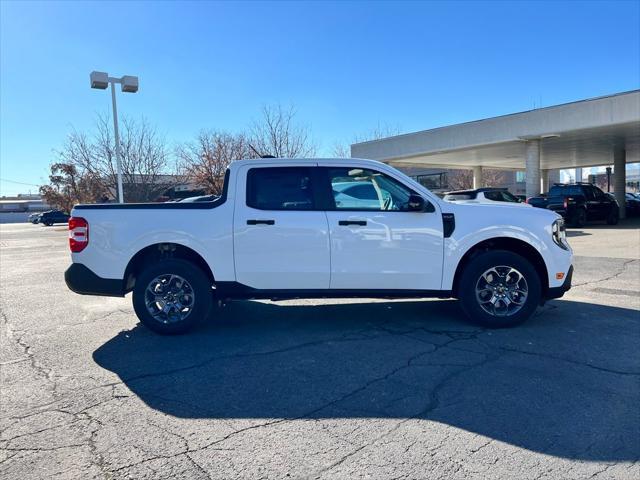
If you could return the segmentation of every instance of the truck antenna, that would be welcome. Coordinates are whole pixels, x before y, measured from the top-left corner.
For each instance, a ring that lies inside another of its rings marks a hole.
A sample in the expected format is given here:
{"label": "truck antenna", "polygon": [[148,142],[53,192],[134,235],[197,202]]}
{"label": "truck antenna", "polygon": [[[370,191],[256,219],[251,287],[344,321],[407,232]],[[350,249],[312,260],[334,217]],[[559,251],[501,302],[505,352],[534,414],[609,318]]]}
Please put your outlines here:
{"label": "truck antenna", "polygon": [[265,155],[261,154],[250,144],[248,144],[252,151],[256,154],[258,158],[277,158],[272,155]]}

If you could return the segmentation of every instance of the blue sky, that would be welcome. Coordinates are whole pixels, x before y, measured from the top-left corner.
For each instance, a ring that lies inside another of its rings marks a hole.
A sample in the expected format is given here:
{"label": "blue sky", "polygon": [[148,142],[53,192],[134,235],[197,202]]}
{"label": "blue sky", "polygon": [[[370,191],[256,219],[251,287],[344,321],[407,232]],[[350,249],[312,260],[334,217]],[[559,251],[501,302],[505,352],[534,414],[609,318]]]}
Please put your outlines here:
{"label": "blue sky", "polygon": [[99,3],[95,2],[37,3],[1,1],[0,28],[0,190],[4,196],[37,188],[4,181],[38,184],[45,180],[54,152],[72,128],[89,129],[97,112],[109,112],[109,93],[88,88],[88,72],[102,69],[114,75],[137,74],[140,78],[139,94],[119,96],[119,113],[134,117],[145,116],[172,143],[188,140],[203,128],[240,131],[258,116],[262,104],[295,104],[299,120],[310,128],[321,155],[330,155],[336,142],[346,143],[381,124],[407,132],[640,88],[640,2],[412,2],[325,2],[249,3],[181,2]]}

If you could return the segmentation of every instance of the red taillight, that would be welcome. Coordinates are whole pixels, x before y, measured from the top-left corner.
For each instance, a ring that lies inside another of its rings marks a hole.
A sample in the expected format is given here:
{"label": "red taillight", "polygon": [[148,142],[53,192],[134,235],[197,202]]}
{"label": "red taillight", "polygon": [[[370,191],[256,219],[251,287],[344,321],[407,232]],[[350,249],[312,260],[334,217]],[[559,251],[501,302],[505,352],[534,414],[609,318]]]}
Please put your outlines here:
{"label": "red taillight", "polygon": [[564,200],[564,209],[567,209],[568,207],[568,200],[566,197]]}
{"label": "red taillight", "polygon": [[87,221],[81,217],[71,217],[68,222],[69,236],[69,244],[71,252],[81,252],[88,245],[89,239],[89,226]]}

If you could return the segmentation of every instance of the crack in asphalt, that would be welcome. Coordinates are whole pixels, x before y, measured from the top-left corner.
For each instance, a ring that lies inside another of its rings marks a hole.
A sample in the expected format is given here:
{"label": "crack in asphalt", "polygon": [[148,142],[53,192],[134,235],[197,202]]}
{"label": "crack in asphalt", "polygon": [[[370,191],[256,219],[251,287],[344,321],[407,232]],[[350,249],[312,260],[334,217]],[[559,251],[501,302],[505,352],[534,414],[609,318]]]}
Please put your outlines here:
{"label": "crack in asphalt", "polygon": [[640,260],[636,259],[632,259],[624,262],[623,263],[620,268],[619,271],[609,276],[602,278],[603,279],[591,280],[586,282],[576,283],[572,284],[572,288],[581,287],[589,285],[592,285],[604,282],[616,278],[624,273],[629,265],[636,262],[640,262]]}
{"label": "crack in asphalt", "polygon": [[[170,457],[205,450],[210,447],[224,442],[236,435],[240,434],[253,429],[266,427],[287,422],[290,422],[307,418],[323,410],[346,400],[364,391],[374,384],[384,381],[401,371],[411,367],[413,362],[420,357],[427,355],[457,340],[453,339],[441,345],[436,345],[430,344],[435,348],[419,352],[407,359],[406,364],[397,367],[381,376],[370,380],[353,390],[310,411],[298,416],[289,418],[285,418],[246,427],[232,432],[221,438],[195,449],[187,449],[170,456]],[[118,468],[115,472],[160,458],[165,458],[165,456],[156,456],[139,462]]]}
{"label": "crack in asphalt", "polygon": [[[624,375],[638,375],[639,373],[616,370],[553,355],[488,344],[478,337],[487,329],[469,330],[433,330],[421,327],[404,330],[389,328],[382,323],[370,325],[357,332],[349,332],[338,337],[303,343],[269,351],[215,356],[194,364],[168,370],[138,375],[94,387],[90,390],[112,387],[111,398],[99,401],[76,412],[57,409],[43,410],[9,418],[22,419],[35,415],[55,411],[74,416],[71,422],[59,424],[3,440],[5,444],[17,438],[32,435],[87,419],[98,427],[92,430],[86,443],[50,448],[19,448],[3,447],[4,450],[16,452],[0,463],[5,463],[20,452],[27,452],[89,446],[93,458],[92,463],[106,477],[123,470],[156,460],[185,456],[200,471],[209,477],[208,472],[192,458],[190,454],[211,448],[247,431],[307,418],[323,410],[346,400],[366,390],[375,384],[387,380],[401,371],[413,367],[416,360],[444,348],[478,354],[484,357],[481,361],[468,365],[439,363],[435,366],[453,368],[452,372],[444,377],[431,389],[426,407],[416,414],[399,422],[381,435],[357,447],[314,474],[316,478],[323,476],[363,450],[379,442],[396,431],[409,421],[425,416],[440,405],[439,393],[451,380],[473,369],[482,367],[489,362],[497,360],[507,353],[533,355],[595,369],[605,373]],[[178,437],[185,443],[181,451],[168,455],[158,455],[114,469],[109,469],[96,444],[96,436],[103,424],[99,420],[89,415],[88,411],[107,402],[124,398],[116,395],[114,387],[148,378],[170,375],[204,367],[218,360],[274,355],[336,342],[348,342],[379,338],[381,335],[353,338],[358,334],[372,329],[377,329],[389,335],[401,335],[432,347],[408,358],[405,363],[316,408],[296,417],[273,420],[235,430],[220,438],[197,448],[190,448],[188,440],[177,433],[153,424],[165,433]],[[41,366],[35,358],[31,348],[23,339],[24,333],[16,339],[36,371],[53,383],[51,370]],[[485,353],[460,347],[454,344],[464,340],[474,340],[485,346],[490,353]],[[418,330],[439,337],[447,337],[447,341],[435,343],[414,335]],[[490,444],[490,440],[471,452],[475,453]],[[42,406],[60,402],[59,398]],[[4,323],[8,325],[7,317],[2,312]],[[393,403],[403,399],[396,399]]]}
{"label": "crack in asphalt", "polygon": [[596,370],[601,372],[619,375],[632,376],[640,376],[640,371],[626,371],[613,369],[604,367],[567,358],[546,353],[534,352],[499,346],[492,347],[507,352],[517,353],[527,355],[536,356],[549,359],[556,360]]}
{"label": "crack in asphalt", "polygon": [[494,440],[492,439],[490,439],[488,440],[476,448],[470,449],[471,454],[475,454],[482,450],[494,442]]}
{"label": "crack in asphalt", "polygon": [[[6,330],[6,335],[8,339],[13,339],[16,344],[20,347],[25,358],[20,359],[28,362],[37,375],[47,380],[52,386],[52,393],[55,397],[57,388],[57,382],[53,374],[53,369],[40,364],[30,346],[25,339],[27,332],[23,331],[15,331],[10,324],[6,315],[3,310],[0,310],[0,317],[2,317],[4,326]],[[19,363],[17,362],[7,362],[3,366],[10,363]]]}
{"label": "crack in asphalt", "polygon": [[439,407],[440,405],[439,393],[450,381],[460,375],[476,368],[481,367],[492,361],[499,359],[500,355],[487,356],[481,361],[476,364],[460,368],[441,379],[433,388],[430,393],[427,405],[423,410],[414,415],[400,421],[392,428],[377,437],[342,456],[341,458],[313,474],[313,478],[317,479],[342,464],[347,460],[360,452],[366,448],[372,446],[396,431],[408,422],[425,416]]}

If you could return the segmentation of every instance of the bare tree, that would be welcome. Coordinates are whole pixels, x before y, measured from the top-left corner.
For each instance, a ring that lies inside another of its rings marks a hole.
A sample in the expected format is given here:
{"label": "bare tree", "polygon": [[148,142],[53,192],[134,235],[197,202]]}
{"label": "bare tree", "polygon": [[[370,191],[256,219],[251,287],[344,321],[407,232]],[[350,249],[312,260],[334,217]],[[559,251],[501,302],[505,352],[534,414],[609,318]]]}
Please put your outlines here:
{"label": "bare tree", "polygon": [[[165,141],[144,119],[137,121],[127,118],[123,119],[120,139],[122,172],[125,202],[141,202],[153,200],[169,188],[182,181],[171,162],[171,158]],[[117,189],[117,169],[114,138],[108,116],[102,115],[96,119],[96,128],[90,135],[74,130],[68,137],[62,149],[57,152],[59,163],[73,165],[82,175],[87,174],[103,183],[113,197]]]}
{"label": "bare tree", "polygon": [[462,190],[469,189],[473,188],[473,173],[471,170],[463,169],[451,169],[447,171],[447,179],[448,185],[450,190]]}
{"label": "bare tree", "polygon": [[391,126],[387,124],[382,124],[378,123],[376,127],[363,134],[357,135],[354,136],[350,144],[346,144],[335,142],[333,149],[333,153],[336,158],[347,158],[351,157],[351,144],[358,143],[380,139],[398,135],[400,134],[400,128],[397,126]]}
{"label": "bare tree", "polygon": [[209,131],[202,131],[194,141],[178,146],[176,153],[182,168],[191,181],[204,189],[209,193],[218,195],[222,193],[224,173],[227,167],[232,161],[252,157],[247,138],[242,134],[235,135],[223,132]]}
{"label": "bare tree", "polygon": [[350,145],[336,142],[334,145],[333,150],[333,156],[336,158],[350,158],[351,156]]}
{"label": "bare tree", "polygon": [[602,174],[600,174],[595,176],[595,185],[605,192],[607,191],[607,176]]}
{"label": "bare tree", "polygon": [[391,125],[386,123],[382,124],[378,122],[377,126],[371,129],[363,134],[355,136],[353,143],[357,143],[381,139],[389,137],[396,136],[400,134],[400,127],[397,125]]}
{"label": "bare tree", "polygon": [[[473,171],[466,169],[451,169],[447,171],[448,186],[452,190],[458,190],[473,189]],[[496,169],[483,169],[482,176],[483,185],[491,187],[500,186],[507,180],[504,172]]]}
{"label": "bare tree", "polygon": [[311,157],[315,155],[316,148],[311,139],[308,128],[297,123],[295,119],[296,111],[293,107],[284,108],[279,104],[275,106],[265,106],[262,110],[262,118],[251,125],[250,144],[262,155],[272,155],[278,158],[290,158]]}
{"label": "bare tree", "polygon": [[493,187],[500,186],[504,184],[506,180],[506,176],[504,171],[493,169],[483,169],[482,176],[484,186]]}

